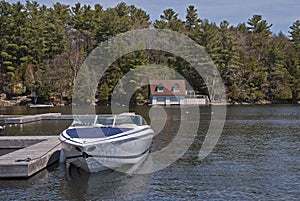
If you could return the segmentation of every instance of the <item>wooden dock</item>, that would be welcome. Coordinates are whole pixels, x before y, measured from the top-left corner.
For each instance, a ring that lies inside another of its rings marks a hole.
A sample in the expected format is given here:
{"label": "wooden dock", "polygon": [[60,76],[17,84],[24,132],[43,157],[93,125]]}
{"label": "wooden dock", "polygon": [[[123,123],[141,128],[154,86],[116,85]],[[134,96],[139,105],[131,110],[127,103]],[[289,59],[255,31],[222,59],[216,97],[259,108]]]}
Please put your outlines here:
{"label": "wooden dock", "polygon": [[0,156],[0,178],[26,178],[31,176],[50,165],[59,160],[60,152],[61,148],[61,144],[57,136],[1,136],[0,139],[0,148],[5,149],[13,148],[18,150],[12,152],[4,155]]}
{"label": "wooden dock", "polygon": [[2,118],[4,120],[5,124],[21,124],[34,122],[44,120],[73,120],[73,115],[63,115],[60,113],[46,113],[44,114],[31,115],[15,116],[11,116],[7,115]]}
{"label": "wooden dock", "polygon": [[54,107],[54,105],[50,104],[51,105],[47,104],[32,104],[28,106],[31,108],[41,108]]}
{"label": "wooden dock", "polygon": [[5,119],[10,118],[16,117],[20,117],[22,115],[6,115],[0,114],[0,121],[5,121]]}

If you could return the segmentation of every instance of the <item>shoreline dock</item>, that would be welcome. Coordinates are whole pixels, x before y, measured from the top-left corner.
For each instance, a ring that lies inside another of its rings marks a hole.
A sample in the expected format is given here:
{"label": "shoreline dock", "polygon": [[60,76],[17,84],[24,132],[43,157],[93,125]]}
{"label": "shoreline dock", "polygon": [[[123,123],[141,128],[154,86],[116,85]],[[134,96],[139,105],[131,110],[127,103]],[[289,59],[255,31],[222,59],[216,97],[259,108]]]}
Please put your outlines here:
{"label": "shoreline dock", "polygon": [[5,124],[22,124],[34,122],[45,120],[73,120],[73,115],[63,115],[60,113],[43,113],[45,114],[27,115],[2,115],[0,116],[0,120],[4,121]]}
{"label": "shoreline dock", "polygon": [[17,150],[0,156],[0,178],[28,178],[52,164],[58,161],[60,156],[61,147],[61,143],[57,136],[0,136],[0,149],[19,149]]}

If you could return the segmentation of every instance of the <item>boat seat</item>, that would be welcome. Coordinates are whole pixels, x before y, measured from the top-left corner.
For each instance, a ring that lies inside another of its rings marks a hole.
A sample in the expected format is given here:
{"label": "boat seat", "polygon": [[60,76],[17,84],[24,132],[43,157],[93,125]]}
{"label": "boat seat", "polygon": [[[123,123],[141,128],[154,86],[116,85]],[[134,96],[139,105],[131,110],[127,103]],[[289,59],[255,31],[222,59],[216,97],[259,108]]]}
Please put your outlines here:
{"label": "boat seat", "polygon": [[124,128],[106,127],[102,127],[98,128],[76,128],[68,129],[66,132],[70,137],[75,138],[101,138],[108,137],[132,130],[134,128]]}

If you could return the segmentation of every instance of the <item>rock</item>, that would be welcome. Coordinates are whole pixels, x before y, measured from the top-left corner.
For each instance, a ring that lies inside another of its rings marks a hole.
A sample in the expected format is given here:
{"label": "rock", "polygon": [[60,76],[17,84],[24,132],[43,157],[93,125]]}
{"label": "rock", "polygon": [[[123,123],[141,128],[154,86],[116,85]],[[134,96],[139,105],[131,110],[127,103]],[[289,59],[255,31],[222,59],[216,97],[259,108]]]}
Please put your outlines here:
{"label": "rock", "polygon": [[6,100],[6,94],[2,93],[0,95],[0,100]]}

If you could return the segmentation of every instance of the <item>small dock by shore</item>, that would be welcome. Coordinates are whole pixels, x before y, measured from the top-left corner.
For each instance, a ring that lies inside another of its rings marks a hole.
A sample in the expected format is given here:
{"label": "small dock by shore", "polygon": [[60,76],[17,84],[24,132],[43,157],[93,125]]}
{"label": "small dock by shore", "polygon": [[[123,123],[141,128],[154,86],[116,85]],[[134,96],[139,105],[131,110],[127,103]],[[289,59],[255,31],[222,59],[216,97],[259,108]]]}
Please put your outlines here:
{"label": "small dock by shore", "polygon": [[61,143],[58,138],[58,136],[0,136],[0,149],[16,149],[18,150],[0,156],[0,178],[27,178],[33,175],[52,164],[58,161],[60,156],[61,147]]}
{"label": "small dock by shore", "polygon": [[50,104],[29,104],[31,105],[27,105],[31,108],[43,108],[54,107],[54,105]]}
{"label": "small dock by shore", "polygon": [[73,115],[63,115],[60,113],[45,113],[45,114],[27,115],[17,115],[13,116],[9,115],[2,115],[0,116],[0,120],[4,121],[5,124],[22,124],[34,122],[45,120],[73,120]]}

